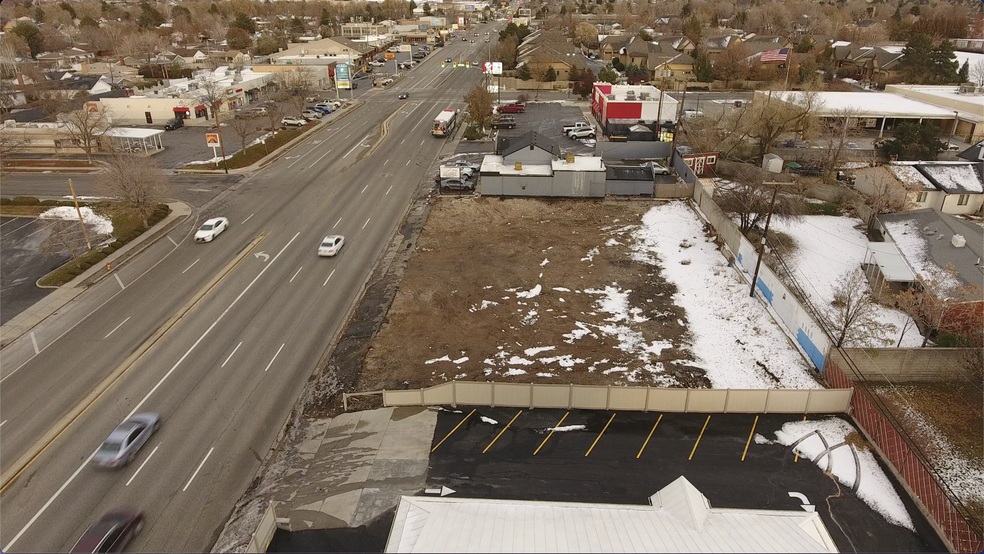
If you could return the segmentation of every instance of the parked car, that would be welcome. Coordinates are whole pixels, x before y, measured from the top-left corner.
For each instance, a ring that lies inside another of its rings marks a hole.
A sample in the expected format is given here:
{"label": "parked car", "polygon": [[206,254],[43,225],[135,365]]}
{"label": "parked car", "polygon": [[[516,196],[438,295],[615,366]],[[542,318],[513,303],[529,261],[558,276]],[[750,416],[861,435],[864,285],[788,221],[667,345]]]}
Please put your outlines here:
{"label": "parked car", "polygon": [[441,187],[450,190],[474,190],[475,186],[473,181],[466,179],[457,179],[452,178],[441,180]]}
{"label": "parked car", "polygon": [[567,133],[567,136],[572,139],[581,139],[583,138],[594,139],[596,135],[595,131],[592,127],[588,127],[571,131]]}
{"label": "parked car", "polygon": [[562,127],[562,132],[566,135],[573,131],[587,128],[594,130],[594,126],[586,122],[582,121],[571,125],[567,125]]}
{"label": "parked car", "polygon": [[292,116],[287,116],[281,119],[281,124],[285,126],[303,126],[307,124],[307,120],[300,117]]}
{"label": "parked car", "polygon": [[177,117],[169,120],[164,124],[164,130],[175,130],[179,128],[183,127],[184,118]]}
{"label": "parked car", "polygon": [[329,235],[324,238],[319,247],[318,252],[318,256],[327,257],[335,256],[340,250],[344,244],[344,236],[338,235]]}
{"label": "parked car", "polygon": [[525,106],[521,104],[511,103],[497,107],[500,113],[521,113],[525,112]]}
{"label": "parked car", "polygon": [[332,110],[330,107],[319,105],[315,105],[311,106],[307,106],[305,110],[315,111],[321,113],[323,117],[323,115],[331,114]]}
{"label": "parked car", "polygon": [[861,149],[860,145],[858,143],[854,142],[847,142],[845,145],[846,148],[851,149]]}
{"label": "parked car", "polygon": [[320,119],[325,115],[319,111],[310,109],[306,109],[300,114],[303,118],[311,120],[312,119]]}
{"label": "parked car", "polygon": [[376,67],[381,67],[385,66],[385,62],[381,61],[373,61],[369,62],[370,65]]}
{"label": "parked car", "polygon": [[409,95],[409,93],[407,92],[403,92],[399,94],[398,99],[408,99]]}
{"label": "parked car", "polygon": [[194,236],[194,242],[211,242],[217,236],[227,229],[229,224],[228,219],[224,217],[218,217],[207,220],[199,229]]}
{"label": "parked car", "polygon": [[650,162],[649,164],[652,169],[654,174],[659,175],[669,175],[671,171],[667,168],[658,163]]}
{"label": "parked car", "polygon": [[97,553],[122,552],[127,545],[143,529],[144,521],[141,513],[128,510],[118,510],[106,514],[86,530],[72,549],[71,553]]}
{"label": "parked car", "polygon": [[516,121],[514,117],[510,116],[501,116],[492,120],[491,127],[494,129],[504,128],[511,129],[515,127]]}
{"label": "parked car", "polygon": [[98,449],[90,463],[98,467],[113,469],[126,465],[132,461],[141,447],[145,444],[152,434],[160,428],[160,419],[157,413],[145,412],[134,415],[116,427]]}
{"label": "parked car", "polygon": [[454,160],[443,165],[454,167],[465,168],[477,171],[480,167],[480,165],[475,163],[464,160],[458,159],[459,160]]}
{"label": "parked car", "polygon": [[326,102],[320,102],[314,106],[323,110],[327,109],[329,111],[325,112],[331,114],[337,108],[336,103]]}
{"label": "parked car", "polygon": [[700,111],[693,109],[688,108],[683,110],[683,119],[692,120],[705,115]]}

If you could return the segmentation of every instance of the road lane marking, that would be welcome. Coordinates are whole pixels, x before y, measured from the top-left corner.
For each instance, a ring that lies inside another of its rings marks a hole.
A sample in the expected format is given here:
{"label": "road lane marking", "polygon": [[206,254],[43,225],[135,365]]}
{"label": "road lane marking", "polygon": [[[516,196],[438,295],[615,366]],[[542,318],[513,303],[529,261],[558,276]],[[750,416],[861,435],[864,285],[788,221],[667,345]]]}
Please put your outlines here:
{"label": "road lane marking", "polygon": [[591,453],[593,449],[596,445],[615,417],[616,413],[613,413],[611,417],[590,447],[587,451],[584,456],[587,457]]}
{"label": "road lane marking", "polygon": [[40,352],[37,341],[35,335],[33,331],[31,331],[30,334],[30,338],[31,338],[35,353],[37,356]]}
{"label": "road lane marking", "polygon": [[361,146],[363,141],[364,141],[368,138],[369,134],[367,134],[360,140],[344,155],[341,157],[344,158],[348,156],[348,155]]}
{"label": "road lane marking", "polygon": [[0,427],[1,427],[9,420],[5,420],[1,422],[0,423]]}
{"label": "road lane marking", "polygon": [[336,222],[332,227],[333,230],[339,224],[342,219],[343,218],[339,218]]}
{"label": "road lane marking", "polygon": [[220,367],[220,368],[224,368],[225,366],[228,362],[238,350],[241,346],[243,343],[243,341],[240,341],[239,343],[226,359]]}
{"label": "road lane marking", "polygon": [[393,186],[394,185],[390,185],[390,186],[387,190],[385,194],[388,195],[391,190],[392,190]]}
{"label": "road lane marking", "polygon": [[21,229],[35,223],[36,221],[32,218],[29,222],[5,234],[4,235],[4,236],[8,236],[14,233],[15,233]]}
{"label": "road lane marking", "polygon": [[304,266],[302,266],[298,268],[298,269],[292,277],[289,282],[290,283],[292,283],[294,279],[299,273],[303,267]]}
{"label": "road lane marking", "polygon": [[477,409],[474,409],[466,416],[445,436],[438,444],[433,447],[431,451],[432,453],[456,431],[470,416],[474,414]]}
{"label": "road lane marking", "polygon": [[413,160],[409,159],[408,159],[406,164],[404,165],[406,166],[410,165],[408,164]]}
{"label": "road lane marking", "polygon": [[285,343],[283,343],[279,349],[277,351],[264,370],[264,372],[267,372],[274,362],[275,360],[279,355],[285,345]]}
{"label": "road lane marking", "polygon": [[384,166],[388,163],[389,159],[386,159],[384,162],[383,166]]}
{"label": "road lane marking", "polygon": [[242,221],[241,225],[246,223],[250,218],[252,218],[255,213],[254,214],[250,214],[246,219]]}
{"label": "road lane marking", "polygon": [[519,416],[523,410],[520,410],[510,421],[496,436],[486,447],[482,452],[483,455],[487,450],[492,447],[492,446],[511,425]]}
{"label": "road lane marking", "polygon": [[158,449],[160,445],[159,443],[141,464],[131,477],[125,484],[125,486],[129,486],[129,485],[139,473],[143,468],[150,460],[151,458]]}
{"label": "road lane marking", "polygon": [[197,259],[183,271],[182,270],[182,274],[186,273],[189,270],[196,264],[201,260],[199,259],[201,258]]}
{"label": "road lane marking", "polygon": [[753,436],[755,428],[757,424],[759,417],[760,416],[756,415],[754,420],[753,425],[750,431],[748,439],[746,442],[745,448],[741,457],[741,461],[745,461],[746,454]]}
{"label": "road lane marking", "polygon": [[330,149],[327,151],[310,165],[313,166],[317,164],[319,162],[332,151]]}
{"label": "road lane marking", "polygon": [[233,301],[193,344],[143,398],[124,419],[124,421],[133,416],[151,396],[204,339],[211,331],[225,316],[259,279],[276,261],[279,257],[296,239],[300,235],[299,231],[276,255],[269,263],[264,265],[262,270],[254,278]]}
{"label": "road lane marking", "polygon": [[369,218],[362,227],[363,231],[365,229],[371,219],[372,218]]}
{"label": "road lane marking", "polygon": [[207,460],[210,456],[214,449],[212,446],[193,474],[182,490],[182,493],[186,491],[201,469]]}
{"label": "road lane marking", "polygon": [[369,184],[366,184],[362,190],[361,190],[360,194],[364,193],[367,188],[368,188]]}
{"label": "road lane marking", "polygon": [[349,134],[345,136],[343,140],[348,139],[351,135],[351,133],[349,133]]}
{"label": "road lane marking", "polygon": [[403,141],[402,139],[400,144],[402,145],[405,141],[406,140],[404,137]]}
{"label": "road lane marking", "polygon": [[8,553],[12,547],[16,542],[33,524],[47,509],[88,464],[98,451],[98,449],[92,452],[88,457],[76,470],[70,477],[53,495],[16,535],[13,539],[4,546],[1,550]]}
{"label": "road lane marking", "polygon": [[639,451],[637,454],[636,459],[640,459],[641,455],[646,447],[661,420],[663,415],[661,413],[657,420]]}
{"label": "road lane marking", "polygon": [[420,146],[424,146],[423,145],[426,140],[427,139],[425,139],[421,141]]}
{"label": "road lane marking", "polygon": [[119,276],[118,273],[114,273],[114,276],[121,288],[121,290],[124,290],[125,288],[124,283],[123,285],[122,281]]}
{"label": "road lane marking", "polygon": [[534,452],[534,457],[546,443],[558,427],[560,427],[566,418],[570,414],[567,411],[557,424],[551,429],[549,434],[545,438]]}
{"label": "road lane marking", "polygon": [[119,324],[108,333],[104,338],[105,339],[109,337],[111,335],[130,319],[133,316],[129,316]]}
{"label": "road lane marking", "polygon": [[708,424],[711,417],[712,416],[708,415],[704,425],[694,445],[689,457],[688,456],[688,461],[692,459],[692,457],[695,452],[697,447]]}
{"label": "road lane marking", "polygon": [[178,243],[173,240],[170,236],[167,236],[168,240],[172,242],[172,243],[176,248],[178,245]]}
{"label": "road lane marking", "polygon": [[333,269],[326,280],[325,281],[322,286],[324,287],[326,285],[333,275],[335,271],[335,269]]}

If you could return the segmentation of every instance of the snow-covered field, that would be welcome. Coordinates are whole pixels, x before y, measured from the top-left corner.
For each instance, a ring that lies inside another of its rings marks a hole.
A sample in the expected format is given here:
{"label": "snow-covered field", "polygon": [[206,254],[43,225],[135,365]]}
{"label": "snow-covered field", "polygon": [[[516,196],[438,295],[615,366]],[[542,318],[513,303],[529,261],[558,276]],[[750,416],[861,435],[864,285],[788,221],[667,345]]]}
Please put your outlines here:
{"label": "snow-covered field", "polygon": [[[113,232],[113,227],[112,223],[109,219],[94,213],[91,208],[85,207],[81,207],[79,211],[81,211],[82,219],[88,230],[100,236],[109,235]],[[79,215],[75,208],[70,206],[61,206],[52,208],[41,213],[38,218],[45,219],[78,220]]]}

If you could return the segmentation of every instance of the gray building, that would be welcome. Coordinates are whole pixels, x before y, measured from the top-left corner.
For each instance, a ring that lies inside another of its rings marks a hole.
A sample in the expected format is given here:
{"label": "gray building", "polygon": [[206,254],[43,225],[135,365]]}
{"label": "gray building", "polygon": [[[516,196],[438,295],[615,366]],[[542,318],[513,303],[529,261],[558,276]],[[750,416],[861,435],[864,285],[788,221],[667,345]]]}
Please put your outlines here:
{"label": "gray building", "polygon": [[481,193],[485,196],[591,197],[604,197],[606,193],[606,169],[601,157],[568,155],[563,156],[556,142],[535,132],[531,131],[512,140],[500,149],[501,155],[489,155],[484,158],[481,169]]}

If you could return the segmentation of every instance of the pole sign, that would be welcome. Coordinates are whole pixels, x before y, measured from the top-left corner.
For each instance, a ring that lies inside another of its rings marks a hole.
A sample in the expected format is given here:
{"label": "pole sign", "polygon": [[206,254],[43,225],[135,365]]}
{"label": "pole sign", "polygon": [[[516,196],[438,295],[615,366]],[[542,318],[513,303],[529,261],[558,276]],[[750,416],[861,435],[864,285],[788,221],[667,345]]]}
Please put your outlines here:
{"label": "pole sign", "polygon": [[494,75],[501,75],[502,73],[503,67],[502,62],[491,62],[491,73]]}
{"label": "pole sign", "polygon": [[218,148],[221,146],[219,134],[217,133],[206,133],[205,135],[206,139],[207,147],[214,148]]}
{"label": "pole sign", "polygon": [[348,63],[338,63],[335,67],[336,88],[351,88],[350,72]]}
{"label": "pole sign", "polygon": [[412,50],[412,45],[408,44],[400,44],[398,47],[400,52],[411,52]]}

